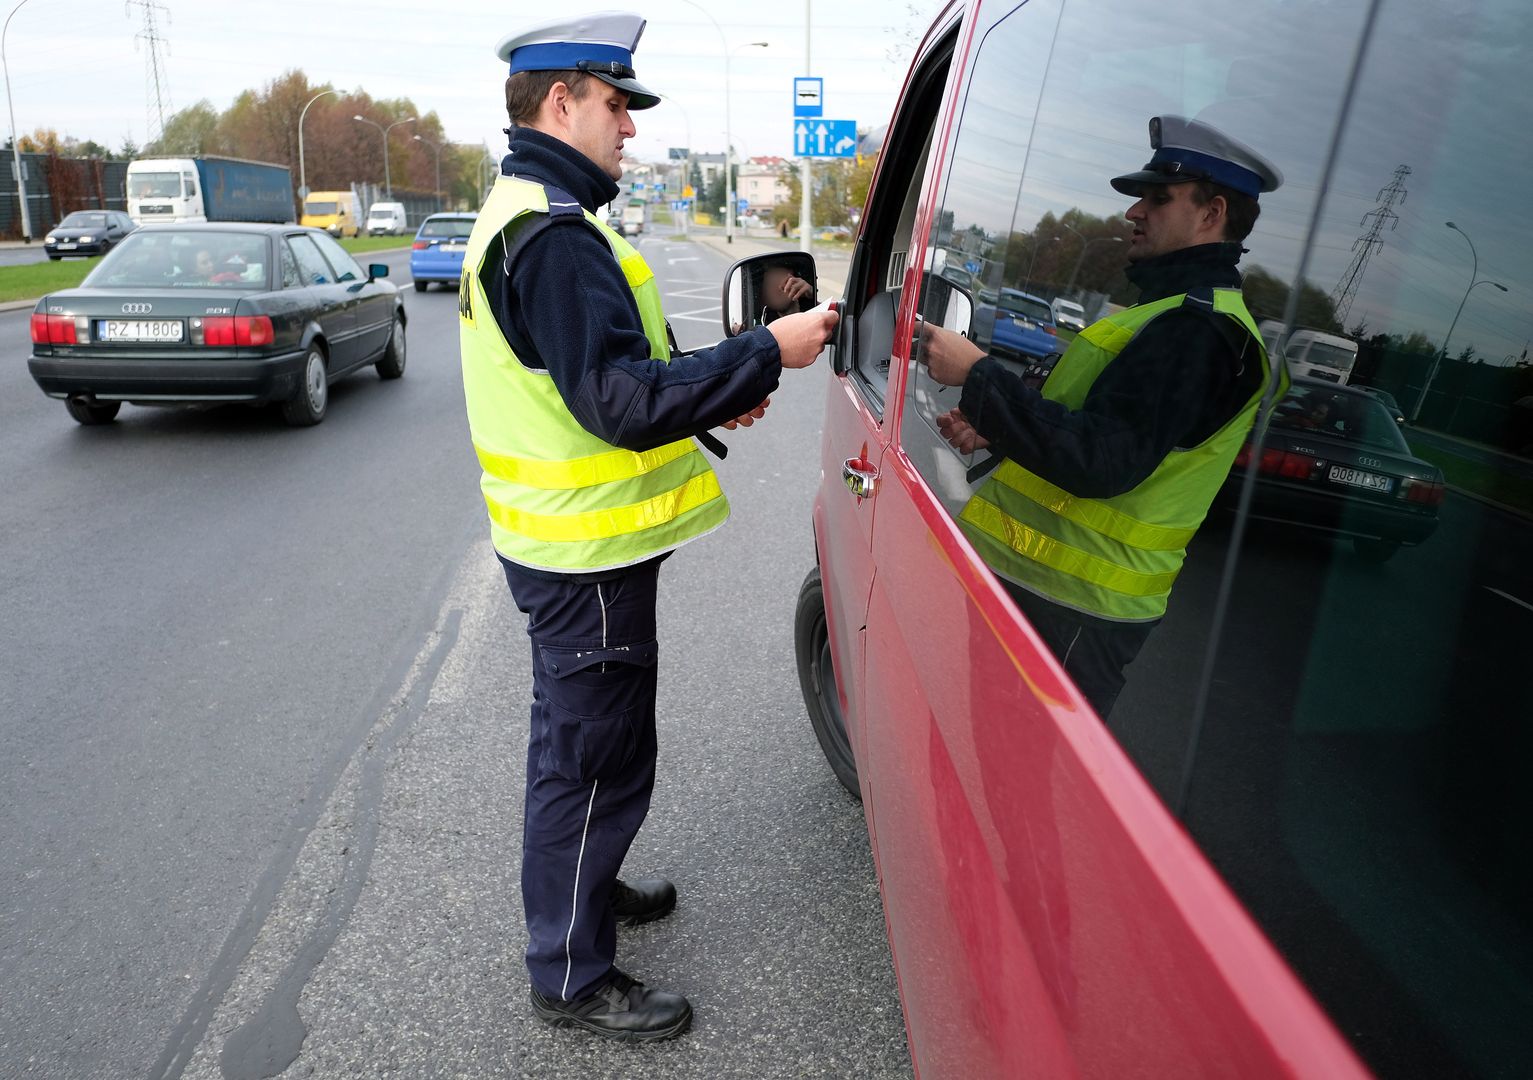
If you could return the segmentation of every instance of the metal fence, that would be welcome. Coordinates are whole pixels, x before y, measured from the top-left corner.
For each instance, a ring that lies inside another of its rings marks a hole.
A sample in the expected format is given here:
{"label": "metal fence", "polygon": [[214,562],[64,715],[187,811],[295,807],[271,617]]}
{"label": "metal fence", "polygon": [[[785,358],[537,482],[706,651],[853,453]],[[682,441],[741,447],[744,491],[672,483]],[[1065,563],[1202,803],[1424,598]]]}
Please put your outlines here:
{"label": "metal fence", "polygon": [[[125,186],[127,162],[90,158],[67,158],[37,153],[22,153],[22,159],[32,239],[39,239],[69,212],[85,209],[126,209]],[[20,204],[12,159],[8,153],[6,164],[0,166],[0,239],[22,239]]]}

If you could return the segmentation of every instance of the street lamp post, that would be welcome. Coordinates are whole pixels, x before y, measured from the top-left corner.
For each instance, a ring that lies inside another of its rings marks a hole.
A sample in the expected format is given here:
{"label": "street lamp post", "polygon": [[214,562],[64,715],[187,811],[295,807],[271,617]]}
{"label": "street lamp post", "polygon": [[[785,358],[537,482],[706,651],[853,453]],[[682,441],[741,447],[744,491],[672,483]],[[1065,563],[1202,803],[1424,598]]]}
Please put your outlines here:
{"label": "street lamp post", "polygon": [[308,101],[301,112],[298,128],[299,157],[300,167],[300,188],[299,195],[300,199],[307,199],[308,189],[306,181],[306,173],[303,130],[303,123],[310,106],[322,97],[331,94],[340,95],[338,90],[326,90],[317,94]]}
{"label": "street lamp post", "polygon": [[23,164],[21,160],[14,116],[14,105],[8,76],[8,62],[5,57],[5,38],[11,19],[28,0],[19,0],[8,15],[3,26],[0,30],[0,65],[4,70],[7,97],[10,120],[10,130],[23,236],[24,241],[29,244],[32,239],[31,224],[23,168]]}
{"label": "street lamp post", "polygon": [[1445,226],[1464,236],[1471,249],[1472,261],[1471,282],[1465,291],[1448,330],[1441,348],[1428,371],[1421,390],[1411,414],[1411,423],[1416,422],[1423,407],[1431,384],[1447,354],[1449,342],[1470,293],[1478,285],[1489,284],[1504,292],[1510,291],[1505,285],[1490,279],[1477,279],[1477,253],[1471,240],[1465,232],[1452,221],[1447,221]]}
{"label": "street lamp post", "polygon": [[[726,224],[726,243],[732,243],[734,232],[735,208],[735,193],[733,173],[731,165],[732,149],[730,83],[730,65],[731,51],[722,27],[708,11],[692,0],[682,0],[700,12],[715,26],[723,45],[724,67],[725,116],[726,147],[725,151],[726,195],[725,220]],[[752,42],[739,47],[768,47],[768,42]]]}
{"label": "street lamp post", "polygon": [[420,141],[435,151],[435,191],[438,203],[438,211],[441,207],[440,158],[441,146],[416,133],[413,137],[413,141]]}
{"label": "street lamp post", "polygon": [[392,200],[392,192],[389,162],[388,133],[395,127],[407,123],[416,121],[419,117],[409,117],[395,122],[385,127],[360,115],[354,115],[353,119],[373,126],[379,130],[383,138],[385,174],[385,184],[387,197]]}
{"label": "street lamp post", "polygon": [[1092,244],[1101,242],[1114,243],[1120,243],[1124,242],[1122,237],[1118,236],[1100,237],[1089,239],[1082,237],[1083,243],[1065,291],[1066,295],[1073,295],[1077,278],[1082,266],[1087,251]]}

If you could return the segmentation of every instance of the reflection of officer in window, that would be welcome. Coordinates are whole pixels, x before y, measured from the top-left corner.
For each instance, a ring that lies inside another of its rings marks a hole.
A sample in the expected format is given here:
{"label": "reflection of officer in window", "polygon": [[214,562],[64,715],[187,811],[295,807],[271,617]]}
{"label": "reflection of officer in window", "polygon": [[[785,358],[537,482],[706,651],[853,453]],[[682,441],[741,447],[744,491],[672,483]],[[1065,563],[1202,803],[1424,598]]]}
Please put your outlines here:
{"label": "reflection of officer in window", "polygon": [[1101,320],[1079,333],[1039,390],[961,336],[924,324],[920,358],[938,383],[964,387],[958,408],[938,418],[943,435],[964,453],[988,447],[997,466],[963,508],[959,523],[1100,716],[1108,713],[1124,682],[1123,672],[1162,615],[1189,543],[1252,426],[1261,398],[1273,374],[1259,331],[1244,305],[1237,263],[1258,214],[1258,195],[1278,188],[1282,175],[1266,158],[1207,124],[1167,115],[1150,120],[1152,159],[1142,170],[1112,179],[1114,189],[1137,200],[1125,215],[1133,225],[1127,275],[1141,290],[1139,304]]}

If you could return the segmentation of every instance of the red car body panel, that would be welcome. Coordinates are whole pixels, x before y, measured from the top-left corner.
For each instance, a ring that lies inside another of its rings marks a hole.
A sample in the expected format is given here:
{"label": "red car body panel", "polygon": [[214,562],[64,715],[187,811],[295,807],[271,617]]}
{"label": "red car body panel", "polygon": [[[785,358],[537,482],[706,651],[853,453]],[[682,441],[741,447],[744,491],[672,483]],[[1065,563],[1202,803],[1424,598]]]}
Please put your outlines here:
{"label": "red car body panel", "polygon": [[[828,389],[815,531],[834,663],[869,826],[914,1063],[923,1080],[1012,1076],[1367,1076],[1358,1059],[1067,678],[891,436],[898,430],[924,253],[921,238],[929,234],[974,30],[975,2],[968,7],[930,155],[897,318],[886,415],[880,424],[851,376],[841,373]],[[843,465],[855,457],[880,474],[874,495],[859,499],[843,483]],[[966,8],[955,2],[937,19],[915,62]],[[881,162],[868,198],[870,208],[880,196]]]}

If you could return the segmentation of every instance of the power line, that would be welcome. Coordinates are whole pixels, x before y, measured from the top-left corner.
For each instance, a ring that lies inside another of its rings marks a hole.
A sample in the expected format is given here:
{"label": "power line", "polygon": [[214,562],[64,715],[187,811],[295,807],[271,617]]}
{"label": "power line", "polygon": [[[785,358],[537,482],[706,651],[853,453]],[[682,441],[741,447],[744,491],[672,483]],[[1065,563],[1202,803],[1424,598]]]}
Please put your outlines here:
{"label": "power line", "polygon": [[170,22],[170,11],[165,5],[152,0],[125,0],[130,17],[132,8],[140,7],[143,14],[143,29],[135,34],[135,39],[145,41],[147,50],[146,93],[148,144],[163,139],[168,112],[173,114],[168,85],[168,72],[163,71],[164,63],[161,54],[162,43],[168,47],[168,39],[159,32],[156,21],[156,10],[163,12],[166,22]]}
{"label": "power line", "polygon": [[1403,164],[1395,169],[1393,181],[1378,193],[1379,205],[1364,215],[1361,222],[1368,229],[1353,245],[1354,257],[1331,295],[1336,321],[1343,326],[1372,252],[1382,245],[1381,233],[1386,222],[1391,230],[1397,226],[1399,218],[1391,208],[1397,200],[1403,202],[1407,193],[1403,179],[1411,173],[1410,167]]}

